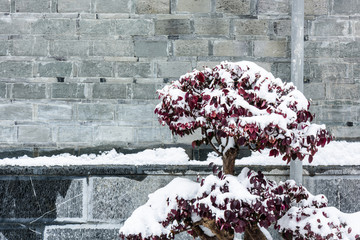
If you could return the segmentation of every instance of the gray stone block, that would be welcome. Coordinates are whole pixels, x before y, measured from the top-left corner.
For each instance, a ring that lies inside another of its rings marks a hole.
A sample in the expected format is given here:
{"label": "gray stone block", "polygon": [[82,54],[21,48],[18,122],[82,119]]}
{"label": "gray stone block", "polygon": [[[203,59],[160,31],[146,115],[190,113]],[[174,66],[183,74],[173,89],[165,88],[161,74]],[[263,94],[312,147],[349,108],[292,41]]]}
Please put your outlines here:
{"label": "gray stone block", "polygon": [[150,63],[149,63],[129,62],[120,62],[116,64],[117,68],[116,72],[118,77],[142,77],[144,78],[151,77],[152,73],[152,68]]}
{"label": "gray stone block", "polygon": [[178,41],[174,41],[174,54],[177,56],[208,56],[209,54],[209,44],[208,40],[176,40]]}
{"label": "gray stone block", "polygon": [[9,41],[5,41],[1,40],[0,43],[0,56],[4,56],[7,55],[9,46]]}
{"label": "gray stone block", "polygon": [[133,95],[133,99],[157,99],[157,95],[156,92],[157,88],[158,88],[156,84],[134,84],[132,85]]}
{"label": "gray stone block", "polygon": [[330,82],[334,82],[351,81],[352,77],[352,65],[345,63],[328,63],[326,64],[312,64],[311,69],[313,76],[320,81],[325,82],[323,83]]}
{"label": "gray stone block", "polygon": [[305,177],[303,178],[304,182],[304,186],[314,195],[323,194],[327,197],[329,205],[338,208],[340,207],[339,188],[341,182],[341,178],[334,178],[332,177],[331,179],[325,178]]}
{"label": "gray stone block", "polygon": [[249,35],[253,36],[254,35],[267,35],[269,30],[269,25],[268,20],[250,19],[234,19],[233,24],[234,22],[234,30],[235,36],[240,36]]}
{"label": "gray stone block", "polygon": [[304,94],[306,97],[306,98],[314,100],[324,100],[326,96],[325,89],[325,84],[321,83],[307,83],[309,84],[304,84]]}
{"label": "gray stone block", "polygon": [[153,31],[154,25],[152,20],[148,19],[119,19],[115,21],[116,30],[116,34],[123,36],[126,35],[132,36],[137,35],[135,36],[142,35],[149,35],[153,33]]}
{"label": "gray stone block", "polygon": [[137,14],[169,14],[170,12],[170,1],[166,0],[135,0],[135,9]]}
{"label": "gray stone block", "polygon": [[16,132],[16,128],[14,127],[4,126],[0,126],[0,142],[6,143],[10,143],[15,141]]}
{"label": "gray stone block", "polygon": [[75,1],[67,0],[58,0],[58,12],[90,12],[91,1],[89,0],[79,0]]}
{"label": "gray stone block", "polygon": [[81,99],[85,98],[85,84],[69,83],[55,83],[51,85],[51,97],[54,99],[76,99],[80,98]]}
{"label": "gray stone block", "polygon": [[1,199],[2,203],[2,211],[0,211],[0,218],[5,219],[13,219],[17,218],[30,219],[35,219],[47,213],[44,217],[37,220],[37,223],[41,223],[50,219],[54,219],[57,217],[63,217],[78,218],[82,217],[82,189],[83,180],[59,179],[43,179],[35,177],[22,177],[24,178],[12,179],[1,179],[0,190],[1,196],[5,196]]}
{"label": "gray stone block", "polygon": [[307,58],[317,58],[322,57],[327,58],[325,57],[334,58],[339,57],[339,43],[335,41],[305,41],[304,46],[304,57]]}
{"label": "gray stone block", "polygon": [[343,124],[347,122],[355,122],[356,120],[356,109],[354,106],[342,105],[333,105],[327,104],[326,106],[322,106],[321,109],[321,115],[318,115],[318,119],[322,122],[328,124],[334,124],[338,123]]}
{"label": "gray stone block", "polygon": [[344,58],[345,57],[360,57],[360,43],[357,41],[353,41],[349,42],[341,42],[339,45],[339,47],[340,57]]}
{"label": "gray stone block", "polygon": [[127,0],[96,0],[95,3],[95,7],[94,5],[95,12],[100,13],[130,13],[131,11],[131,1]]}
{"label": "gray stone block", "polygon": [[[276,20],[278,21],[274,21],[270,27],[269,25],[269,32],[274,35],[276,36],[289,37],[291,36],[291,20]],[[272,28],[272,32],[271,30]]]}
{"label": "gray stone block", "polygon": [[133,143],[134,141],[134,129],[130,127],[116,126],[100,126],[95,129],[95,142],[97,145],[110,144],[124,144]]}
{"label": "gray stone block", "polygon": [[174,77],[178,78],[183,75],[192,70],[192,67],[190,62],[159,62],[158,65],[158,77]]}
{"label": "gray stone block", "polygon": [[113,75],[113,66],[114,66],[112,62],[100,61],[86,61],[86,60],[81,62],[79,67],[80,69],[78,75],[81,77],[112,77]]}
{"label": "gray stone block", "polygon": [[167,41],[144,40],[138,40],[136,41],[135,42],[135,56],[138,57],[164,57],[168,55],[168,50]]}
{"label": "gray stone block", "polygon": [[358,14],[360,11],[360,7],[357,0],[335,0],[337,1],[333,1],[333,4],[331,13],[335,15],[344,15],[348,16],[349,15]]}
{"label": "gray stone block", "polygon": [[137,137],[136,142],[141,143],[151,143],[155,141],[158,142],[167,142],[171,141],[172,132],[167,128],[169,127],[158,126],[160,127],[145,127],[137,128],[136,131],[136,135]]}
{"label": "gray stone block", "polygon": [[358,141],[360,134],[360,128],[356,127],[341,126],[337,125],[338,126],[328,126],[329,129],[332,134],[338,139],[345,139],[349,140]]}
{"label": "gray stone block", "polygon": [[32,105],[28,104],[24,103],[26,104],[4,104],[0,105],[0,119],[3,120],[32,120],[32,109],[33,109]]}
{"label": "gray stone block", "polygon": [[48,55],[48,41],[45,40],[41,38],[36,38],[32,39],[17,39],[12,41],[12,50],[11,55],[18,56],[44,56],[44,57]]}
{"label": "gray stone block", "polygon": [[7,96],[7,84],[5,83],[0,83],[0,99],[2,98],[6,98]]}
{"label": "gray stone block", "polygon": [[212,18],[195,18],[194,21],[195,34],[200,35],[222,35],[229,36],[230,22],[228,19]]}
{"label": "gray stone block", "polygon": [[245,41],[241,41],[221,40],[215,40],[213,44],[213,55],[216,56],[228,56],[239,57],[250,56],[251,54],[251,47],[250,42]]}
{"label": "gray stone block", "polygon": [[49,143],[51,139],[51,130],[49,127],[43,126],[19,126],[18,129],[18,139],[17,137],[18,142],[29,143]]}
{"label": "gray stone block", "polygon": [[50,54],[51,56],[62,57],[75,56],[79,56],[83,57],[89,55],[90,46],[92,46],[92,43],[88,41],[84,40],[60,40],[62,41],[55,40],[50,43]]}
{"label": "gray stone block", "polygon": [[32,75],[32,65],[30,62],[18,61],[20,62],[12,61],[7,61],[3,62],[0,62],[0,77],[14,78],[15,77],[31,77]]}
{"label": "gray stone block", "polygon": [[97,36],[99,37],[108,36],[114,33],[114,29],[115,27],[112,20],[108,20],[100,19],[102,20],[96,19],[97,20],[91,19],[81,19],[79,22],[79,29],[80,35],[91,36]]}
{"label": "gray stone block", "polygon": [[72,70],[72,63],[70,62],[62,62],[58,61],[56,62],[42,63],[44,62],[39,63],[38,68],[38,76],[43,77],[50,77],[54,78],[59,77],[67,77],[71,76]]}
{"label": "gray stone block", "polygon": [[338,100],[343,99],[349,99],[353,100],[358,99],[360,98],[360,84],[328,84],[326,89],[327,99],[334,99]]}
{"label": "gray stone block", "polygon": [[211,11],[211,0],[200,0],[196,1],[190,0],[181,0],[177,2],[176,11],[179,12],[199,13],[207,13]]}
{"label": "gray stone block", "polygon": [[236,0],[219,0],[217,1],[216,2],[216,12],[229,13],[235,14],[238,15],[250,15],[250,0],[244,0],[240,1]]}
{"label": "gray stone block", "polygon": [[282,81],[286,82],[290,82],[291,80],[291,64],[289,63],[277,62],[279,63],[273,63],[271,67],[271,71],[274,76],[278,78],[282,79]]}
{"label": "gray stone block", "polygon": [[0,0],[0,12],[10,12],[10,1],[6,0]]}
{"label": "gray stone block", "polygon": [[134,56],[134,44],[132,41],[128,40],[124,40],[106,41],[103,40],[99,41],[94,41],[93,46],[93,56]]}
{"label": "gray stone block", "polygon": [[71,120],[72,116],[73,110],[71,105],[49,105],[41,104],[37,106],[38,111],[37,116],[38,121],[39,120],[45,121],[58,120]]}
{"label": "gray stone block", "polygon": [[109,226],[105,227],[102,227],[98,225],[84,225],[75,227],[71,225],[69,226],[49,226],[45,228],[44,233],[44,240],[66,240],[81,239],[104,240],[114,240],[118,239],[119,233],[119,226],[111,228]]}
{"label": "gray stone block", "polygon": [[285,41],[254,41],[254,56],[257,57],[286,57],[289,55],[287,47],[287,42]]}
{"label": "gray stone block", "polygon": [[134,126],[140,126],[145,124],[148,125],[152,125],[152,123],[158,124],[156,115],[154,114],[155,104],[147,104],[143,103],[141,104],[120,104],[116,106],[116,120],[120,121],[122,125],[123,124]]}
{"label": "gray stone block", "polygon": [[39,228],[35,226],[31,226],[31,228],[29,227],[28,229],[20,228],[0,228],[0,240],[17,240],[21,239],[32,240],[42,240],[42,233],[41,235],[42,230]]}
{"label": "gray stone block", "polygon": [[328,0],[305,0],[304,3],[304,14],[307,15],[327,15],[329,7],[329,3]]}
{"label": "gray stone block", "polygon": [[348,213],[352,213],[360,211],[360,203],[359,199],[360,193],[360,180],[358,179],[348,178],[350,179],[342,179],[341,183],[339,187],[340,199],[340,211]]}
{"label": "gray stone block", "polygon": [[28,20],[24,18],[19,19],[11,18],[10,16],[8,17],[4,17],[1,19],[0,20],[0,31],[1,33],[12,34],[30,34],[32,21],[28,21]]}
{"label": "gray stone block", "polygon": [[48,0],[17,0],[15,3],[15,11],[18,12],[37,12],[39,13],[50,12],[51,8],[50,7],[50,1]]}
{"label": "gray stone block", "polygon": [[149,199],[147,195],[164,186],[174,178],[171,176],[148,176],[144,178],[143,176],[133,176],[132,178],[120,177],[114,178],[116,177],[100,178],[94,177],[89,180],[92,181],[91,203],[90,207],[91,207],[92,218],[98,220],[126,220],[136,208],[144,204]]}
{"label": "gray stone block", "polygon": [[315,36],[344,36],[349,35],[350,31],[350,22],[348,21],[344,21],[337,19],[318,19],[312,22],[311,21],[311,26],[310,35]]}
{"label": "gray stone block", "polygon": [[191,30],[190,21],[189,19],[164,19],[160,20],[156,20],[155,25],[155,34],[158,35],[176,35],[191,34]]}
{"label": "gray stone block", "polygon": [[93,141],[93,131],[92,127],[82,126],[63,126],[58,128],[58,130],[57,141],[61,143],[92,143]]}
{"label": "gray stone block", "polygon": [[78,104],[77,106],[78,120],[114,120],[115,109],[115,105],[103,104]]}
{"label": "gray stone block", "polygon": [[31,30],[32,34],[53,35],[75,35],[76,33],[76,20],[74,19],[38,19],[38,20],[32,23],[31,26]]}
{"label": "gray stone block", "polygon": [[17,99],[45,99],[46,97],[46,85],[41,83],[15,83],[14,85],[13,83],[12,94],[12,98]]}
{"label": "gray stone block", "polygon": [[125,84],[117,84],[99,83],[95,83],[93,86],[93,91],[92,95],[94,99],[126,99],[127,97],[126,92],[127,94],[127,85]]}
{"label": "gray stone block", "polygon": [[258,10],[258,14],[261,15],[290,15],[291,11],[290,0],[269,1],[267,0],[260,0],[257,2]]}

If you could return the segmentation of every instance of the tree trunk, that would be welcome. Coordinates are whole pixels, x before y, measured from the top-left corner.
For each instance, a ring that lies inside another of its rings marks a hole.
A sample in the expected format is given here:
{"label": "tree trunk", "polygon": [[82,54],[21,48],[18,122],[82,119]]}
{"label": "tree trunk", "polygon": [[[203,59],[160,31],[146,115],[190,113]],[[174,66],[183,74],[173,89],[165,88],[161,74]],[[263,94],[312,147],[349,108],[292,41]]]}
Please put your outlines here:
{"label": "tree trunk", "polygon": [[246,228],[244,236],[244,240],[267,240],[266,236],[264,234],[260,229],[257,224]]}
{"label": "tree trunk", "polygon": [[234,175],[235,161],[236,158],[238,153],[238,149],[236,148],[230,148],[230,149],[226,151],[222,158],[223,162],[223,170],[224,174],[227,174]]}

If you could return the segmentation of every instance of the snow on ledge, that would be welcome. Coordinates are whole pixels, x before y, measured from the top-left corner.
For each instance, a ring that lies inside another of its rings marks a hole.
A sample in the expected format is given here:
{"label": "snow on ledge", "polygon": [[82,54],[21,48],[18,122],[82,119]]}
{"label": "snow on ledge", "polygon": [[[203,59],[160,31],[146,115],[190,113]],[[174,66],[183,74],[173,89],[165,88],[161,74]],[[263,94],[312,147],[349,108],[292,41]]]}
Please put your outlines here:
{"label": "snow on ledge", "polygon": [[[114,150],[109,151],[98,154],[93,154],[77,156],[66,154],[55,155],[50,157],[40,157],[34,158],[26,156],[15,158],[8,158],[0,159],[0,166],[55,166],[88,165],[176,165],[208,165],[211,161],[218,165],[222,164],[221,158],[214,153],[209,154],[207,161],[202,161],[190,160],[184,149],[180,148],[156,148],[158,149],[147,150],[133,154],[128,154],[118,153]],[[314,155],[314,160],[311,165],[360,165],[360,142],[334,141],[322,148],[319,148],[318,153]],[[236,161],[236,165],[287,165],[280,157],[268,157],[269,151],[264,151],[261,153],[252,153],[251,157],[246,157]],[[306,165],[310,165],[305,159],[302,164]]]}

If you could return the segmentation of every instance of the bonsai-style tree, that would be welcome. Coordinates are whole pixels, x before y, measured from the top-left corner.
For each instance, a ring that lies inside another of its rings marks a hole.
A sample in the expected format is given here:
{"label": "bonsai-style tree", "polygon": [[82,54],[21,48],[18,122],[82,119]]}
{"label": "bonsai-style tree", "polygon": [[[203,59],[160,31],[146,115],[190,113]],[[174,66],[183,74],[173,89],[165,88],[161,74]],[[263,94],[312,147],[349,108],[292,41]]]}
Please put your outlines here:
{"label": "bonsai-style tree", "polygon": [[[286,239],[325,239],[346,234],[353,234],[351,229],[333,213],[335,220],[317,209],[326,209],[327,201],[324,196],[312,196],[303,186],[298,186],[292,181],[281,182],[277,184],[265,178],[262,173],[255,173],[247,169],[243,170],[239,177],[234,176],[235,161],[240,146],[245,146],[254,152],[269,149],[270,156],[282,155],[283,160],[289,162],[293,159],[307,159],[310,163],[319,147],[328,143],[332,138],[323,125],[312,124],[313,116],[309,111],[310,104],[303,94],[294,87],[292,83],[285,83],[252,62],[223,62],[212,69],[206,68],[202,71],[195,70],[182,76],[177,80],[158,91],[160,102],[155,110],[161,124],[168,125],[173,134],[181,136],[192,134],[197,130],[201,130],[202,138],[193,142],[193,147],[208,143],[223,160],[223,170],[218,172],[215,166],[214,173],[197,183],[182,179],[176,179],[167,186],[151,195],[148,203],[136,210],[120,230],[122,239],[172,239],[175,234],[186,231],[195,237],[203,239],[235,239],[238,233],[245,233],[245,239],[267,239],[263,229],[273,224]],[[317,221],[319,225],[327,225],[320,231],[309,225],[312,221]],[[293,221],[297,224],[288,224]]]}

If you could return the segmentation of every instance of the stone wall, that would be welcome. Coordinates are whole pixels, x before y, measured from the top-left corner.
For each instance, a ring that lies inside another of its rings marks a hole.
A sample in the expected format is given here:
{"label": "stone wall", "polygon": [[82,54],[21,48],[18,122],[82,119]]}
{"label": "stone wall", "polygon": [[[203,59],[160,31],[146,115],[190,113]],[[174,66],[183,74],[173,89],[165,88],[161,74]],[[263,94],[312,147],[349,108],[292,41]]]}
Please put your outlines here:
{"label": "stone wall", "polygon": [[[0,0],[0,151],[26,151],[38,155],[50,150],[63,149],[77,153],[86,148],[107,148],[116,147],[133,148],[178,143],[190,143],[189,139],[176,139],[166,128],[160,127],[152,111],[157,103],[155,90],[190,70],[204,66],[213,66],[223,60],[237,61],[242,60],[254,61],[284,80],[288,81],[290,76],[290,40],[291,8],[289,0],[271,1],[267,0],[103,0]],[[313,100],[313,109],[317,116],[316,122],[326,123],[338,138],[359,139],[360,135],[359,125],[360,111],[359,99],[360,91],[359,73],[360,35],[360,4],[354,0],[305,0],[305,95]]]}
{"label": "stone wall", "polygon": [[[184,177],[196,180],[198,173],[203,176],[209,174],[207,167],[199,166],[66,166],[62,167],[4,167],[0,169],[0,240],[17,240],[21,239],[32,240],[57,240],[90,239],[108,240],[117,239],[119,228],[135,209],[146,202],[148,194],[165,185],[176,177]],[[360,203],[359,198],[360,170],[359,166],[312,167],[304,165],[304,185],[314,194],[324,193],[328,198],[330,205],[336,207],[344,212],[360,211]],[[288,166],[252,166],[252,170],[262,170],[268,177],[277,181],[287,179],[289,173]],[[236,172],[240,172],[243,167],[237,166]],[[181,239],[188,239],[183,236]]]}

